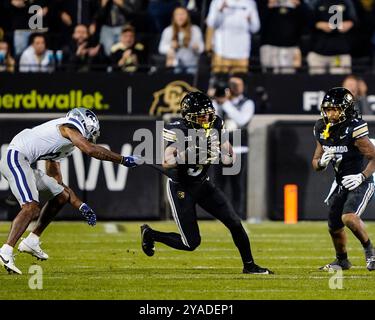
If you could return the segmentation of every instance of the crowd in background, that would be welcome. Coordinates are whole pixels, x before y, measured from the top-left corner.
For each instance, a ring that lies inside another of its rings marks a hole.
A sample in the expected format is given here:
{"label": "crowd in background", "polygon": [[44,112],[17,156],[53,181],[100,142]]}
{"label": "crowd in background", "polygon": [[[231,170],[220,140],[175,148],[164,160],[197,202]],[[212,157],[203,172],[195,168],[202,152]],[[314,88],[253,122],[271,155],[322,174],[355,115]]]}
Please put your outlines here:
{"label": "crowd in background", "polygon": [[[177,73],[183,72],[192,73],[208,65],[214,73],[242,73],[250,71],[289,73],[307,70],[312,74],[331,73],[339,74],[351,72],[353,67],[362,66],[365,71],[372,69],[375,49],[375,0],[177,0],[5,0],[0,2],[0,71],[49,72],[58,69],[73,71],[101,70],[105,71],[142,72],[164,67]],[[334,17],[337,12],[343,19],[342,24]],[[42,24],[35,27],[36,18],[41,18]],[[39,11],[33,11],[35,5],[41,6]]]}

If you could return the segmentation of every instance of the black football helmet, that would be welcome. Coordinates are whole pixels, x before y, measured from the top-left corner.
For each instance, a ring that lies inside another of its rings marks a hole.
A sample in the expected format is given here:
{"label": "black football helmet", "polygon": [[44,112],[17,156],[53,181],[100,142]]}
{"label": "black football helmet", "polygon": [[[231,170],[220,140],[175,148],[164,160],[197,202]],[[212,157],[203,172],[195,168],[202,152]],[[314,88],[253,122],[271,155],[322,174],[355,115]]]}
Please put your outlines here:
{"label": "black football helmet", "polygon": [[355,101],[354,97],[351,92],[347,89],[343,87],[336,87],[329,90],[325,95],[322,102],[321,107],[321,114],[325,124],[329,124],[329,120],[327,115],[326,108],[338,108],[341,110],[338,122],[336,123],[341,123],[348,119],[359,117],[359,112],[355,106]]}
{"label": "black football helmet", "polygon": [[211,129],[216,118],[215,112],[215,108],[213,107],[212,100],[205,94],[199,91],[195,91],[193,92],[188,92],[181,101],[180,105],[181,107],[181,114],[185,121],[189,124],[196,129]]}

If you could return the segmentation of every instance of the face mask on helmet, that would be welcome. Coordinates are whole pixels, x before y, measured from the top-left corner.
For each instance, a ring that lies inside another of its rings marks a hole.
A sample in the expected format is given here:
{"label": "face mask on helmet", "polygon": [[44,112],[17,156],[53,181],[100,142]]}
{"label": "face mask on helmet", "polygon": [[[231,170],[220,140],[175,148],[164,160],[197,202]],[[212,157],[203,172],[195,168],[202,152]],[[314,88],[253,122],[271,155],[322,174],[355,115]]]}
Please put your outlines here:
{"label": "face mask on helmet", "polygon": [[212,128],[215,118],[215,110],[212,104],[211,100],[207,95],[203,93],[198,91],[193,91],[195,92],[190,92],[185,95],[181,102],[181,113],[186,122],[190,124],[194,129],[202,129],[208,130]]}
{"label": "face mask on helmet", "polygon": [[66,117],[70,119],[73,119],[79,122],[82,126],[84,130],[84,137],[89,141],[95,144],[100,135],[100,128],[99,121],[97,117],[91,110],[83,108],[75,108],[68,113]]}
{"label": "face mask on helmet", "polygon": [[[337,124],[345,121],[347,118],[344,107],[339,105],[333,105],[332,103],[326,102],[321,106],[321,114],[323,119],[325,123],[326,124],[330,123],[331,124]],[[334,111],[334,114],[333,114],[329,111]]]}
{"label": "face mask on helmet", "polygon": [[188,113],[185,115],[185,119],[190,123],[192,124],[195,129],[203,129],[207,130],[212,128],[214,121],[216,117],[215,115],[215,111],[211,109],[203,109],[199,112],[195,113]]}

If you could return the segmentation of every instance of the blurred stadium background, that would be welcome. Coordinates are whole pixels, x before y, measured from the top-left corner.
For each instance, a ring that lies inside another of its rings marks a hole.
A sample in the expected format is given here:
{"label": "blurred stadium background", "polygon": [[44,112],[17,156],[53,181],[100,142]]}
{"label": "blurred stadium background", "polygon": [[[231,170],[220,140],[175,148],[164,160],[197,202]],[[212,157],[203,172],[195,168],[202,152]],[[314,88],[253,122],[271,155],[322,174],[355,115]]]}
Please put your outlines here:
{"label": "blurred stadium background", "polygon": [[[195,88],[207,92],[219,83],[227,83],[230,72],[213,72],[210,61],[216,54],[209,45],[207,18],[214,2],[224,1],[154,1],[51,0],[31,1],[5,0],[0,2],[0,143],[2,156],[13,136],[23,129],[63,115],[73,107],[88,107],[98,115],[101,122],[101,144],[106,144],[113,150],[131,153],[139,142],[133,140],[133,133],[141,127],[155,132],[155,121],[177,115],[178,103],[186,92]],[[317,238],[325,237],[324,257],[328,259],[331,252],[328,234],[318,232],[316,226],[325,233],[325,223],[302,225],[300,231],[287,229],[281,224],[273,224],[269,221],[283,221],[285,212],[285,185],[296,187],[298,221],[326,220],[327,208],[323,202],[333,180],[333,172],[323,174],[312,172],[311,163],[315,143],[312,131],[314,123],[319,117],[319,102],[330,87],[340,86],[348,75],[355,74],[357,96],[364,118],[369,124],[371,138],[375,138],[375,80],[373,55],[375,51],[375,1],[355,0],[322,1],[318,0],[268,1],[247,1],[255,3],[260,25],[257,31],[247,34],[251,41],[247,67],[238,74],[245,82],[245,95],[254,102],[254,114],[244,129],[247,133],[249,150],[246,189],[246,210],[240,214],[244,222],[256,222],[254,239],[263,263],[267,263],[272,245],[256,234],[257,230],[266,234],[278,226],[276,242],[283,238],[284,229],[290,241],[284,245],[293,249],[295,241],[310,232]],[[101,163],[94,159],[85,158],[78,150],[73,156],[62,163],[64,179],[80,197],[96,211],[99,221],[117,221],[130,231],[128,239],[134,237],[128,248],[140,256],[137,224],[129,222],[129,230],[125,221],[167,220],[161,226],[173,226],[165,194],[163,177],[153,169],[141,167],[131,170]],[[206,43],[196,65],[182,67],[177,64],[168,64],[169,54],[160,54],[159,45],[162,32],[170,23],[173,9],[178,6],[186,7],[194,25],[198,26]],[[317,11],[337,3],[346,13],[344,20],[352,21],[353,26],[345,32],[334,34],[337,52],[323,53],[315,44],[324,43],[326,35],[317,29]],[[262,59],[261,48],[268,45],[279,48],[299,48],[300,58],[288,65],[283,62],[267,65]],[[115,47],[120,38],[109,44],[103,40],[126,31],[122,28],[130,24],[134,27],[134,40],[130,46],[137,58],[128,64],[121,61],[125,48],[117,56]],[[12,201],[7,181],[0,176],[0,221],[12,221],[19,208]],[[37,34],[44,34],[45,46],[41,53],[39,64],[31,64],[21,58],[23,54],[32,45]],[[65,239],[78,232],[90,232],[72,225],[61,223],[51,227],[47,234],[50,243],[56,242],[53,232]],[[336,71],[314,66],[308,58],[311,51],[336,60]],[[43,11],[43,28],[30,29],[29,21],[33,15],[28,8],[38,4]],[[78,24],[86,26],[84,40],[92,51],[78,53],[80,44],[73,39]],[[203,226],[204,237],[215,237],[215,232],[224,233],[220,226],[207,221]],[[57,220],[77,220],[82,218],[77,213],[66,207]],[[364,220],[375,220],[375,205],[373,200],[369,205],[364,216]],[[245,295],[232,293],[224,296],[205,295],[201,298],[249,298]],[[10,224],[3,222],[0,229],[3,239]],[[342,55],[350,58],[350,65],[339,65]],[[146,257],[138,261],[133,258],[132,266],[142,266]],[[204,212],[198,211],[203,221],[211,218]],[[324,296],[309,295],[300,298],[326,298]],[[125,297],[144,299],[145,295],[135,295]],[[304,266],[311,271],[314,261]],[[168,298],[180,298],[186,296],[175,294]],[[228,1],[227,6],[236,5],[234,0]],[[225,43],[234,50],[237,44]],[[286,296],[276,294],[268,297],[277,298]],[[261,294],[252,298],[266,298]],[[278,266],[270,262],[270,268]],[[124,8],[124,2],[131,6]],[[182,262],[180,270],[186,266]],[[116,296],[116,291],[108,296]]]}
{"label": "blurred stadium background", "polygon": [[[0,94],[1,148],[2,152],[16,133],[23,129],[64,114],[72,108],[83,106],[92,109],[101,118],[102,134],[100,142],[119,152],[124,147],[131,151],[139,143],[133,141],[133,132],[140,127],[155,131],[155,120],[162,120],[164,115],[178,112],[178,103],[186,91],[197,88],[205,92],[221,83],[227,83],[228,73],[211,73],[211,52],[205,51],[199,56],[199,62],[193,73],[188,69],[177,71],[175,66],[166,66],[166,56],[158,52],[161,34],[157,31],[169,25],[174,7],[181,5],[187,7],[192,23],[200,27],[202,34],[207,33],[207,18],[219,1],[129,1],[124,14],[115,10],[117,4],[110,1],[7,1],[1,1],[0,34],[3,42],[8,44],[10,56],[14,57],[14,65],[4,58],[0,58]],[[254,102],[255,112],[247,126],[249,147],[246,210],[239,213],[243,219],[262,220],[284,220],[284,186],[290,183],[298,187],[298,219],[303,220],[319,220],[325,218],[326,209],[322,201],[329,189],[332,176],[313,173],[310,163],[315,144],[312,132],[313,124],[319,117],[319,104],[326,89],[341,85],[346,76],[353,73],[366,85],[358,95],[359,105],[372,130],[375,123],[375,93],[372,63],[374,21],[374,5],[372,1],[346,0],[336,2],[346,8],[344,20],[353,20],[354,26],[336,42],[345,47],[352,60],[351,67],[334,72],[325,69],[323,74],[311,74],[313,69],[308,63],[308,55],[313,49],[316,41],[324,43],[314,26],[319,6],[329,3],[318,1],[258,1],[256,9],[261,26],[257,32],[244,35],[251,39],[250,64],[248,71],[239,75],[245,80],[245,95]],[[140,168],[129,172],[117,171],[113,166],[104,166],[77,153],[63,165],[65,178],[84,200],[98,208],[99,219],[165,219],[170,217],[165,201],[162,177],[150,169]],[[110,23],[121,26],[132,24],[136,31],[135,41],[144,47],[143,58],[131,69],[117,67],[112,53],[95,60],[68,50],[73,46],[71,38],[77,25],[96,26],[87,39],[103,48],[101,33]],[[270,68],[261,63],[260,48],[276,40],[269,37],[271,32],[279,32],[273,36],[294,42],[303,55],[299,66],[291,68],[280,62],[277,69]],[[23,65],[32,69],[23,70],[21,58],[28,45],[18,41],[20,32],[29,44],[37,33],[45,35],[46,45],[41,57],[48,56],[46,64],[36,65]],[[0,196],[3,200],[0,209],[0,220],[11,220],[15,212],[5,204],[9,192],[7,182],[0,178]],[[43,8],[42,29],[30,29],[29,23],[33,14],[28,11],[33,4]],[[366,219],[375,219],[374,207],[371,203],[366,214]],[[58,219],[75,218],[67,209]],[[118,16],[115,22],[108,17],[108,10]],[[165,15],[155,17],[156,8]],[[63,18],[66,14],[70,17],[69,23]],[[241,5],[252,1],[236,1]]]}

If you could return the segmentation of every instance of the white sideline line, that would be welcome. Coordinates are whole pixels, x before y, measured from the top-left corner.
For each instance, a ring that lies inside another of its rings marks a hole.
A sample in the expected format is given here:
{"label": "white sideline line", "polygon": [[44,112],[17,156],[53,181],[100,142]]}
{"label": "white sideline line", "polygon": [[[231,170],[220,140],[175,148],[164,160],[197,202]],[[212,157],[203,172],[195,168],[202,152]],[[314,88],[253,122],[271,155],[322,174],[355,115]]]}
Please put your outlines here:
{"label": "white sideline line", "polygon": [[104,231],[109,234],[114,234],[119,233],[119,231],[117,225],[113,223],[105,223],[104,226]]}

